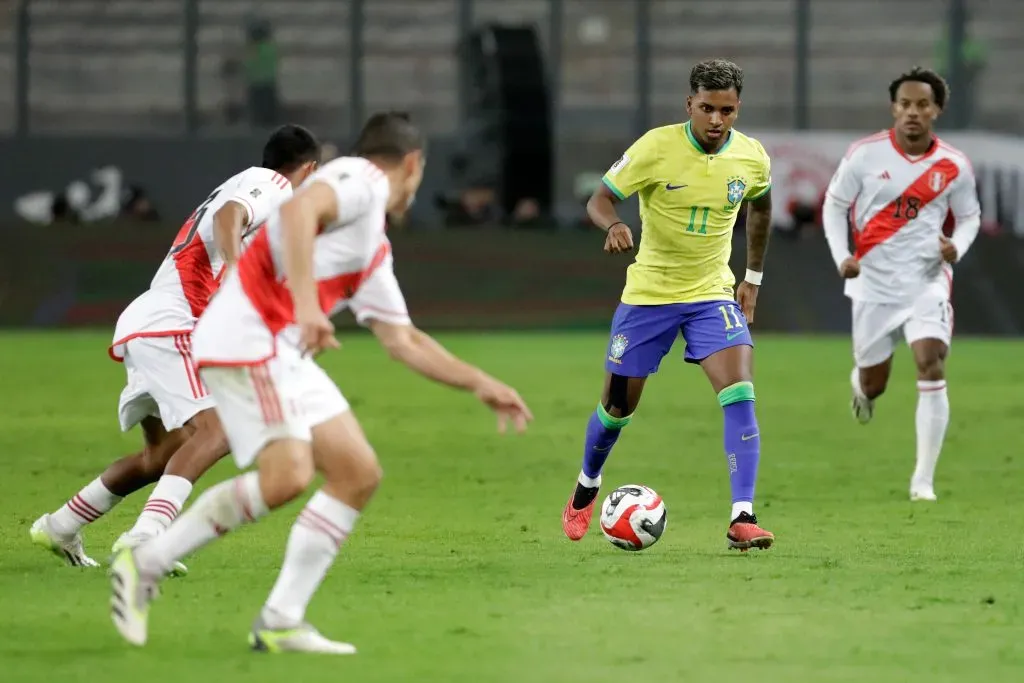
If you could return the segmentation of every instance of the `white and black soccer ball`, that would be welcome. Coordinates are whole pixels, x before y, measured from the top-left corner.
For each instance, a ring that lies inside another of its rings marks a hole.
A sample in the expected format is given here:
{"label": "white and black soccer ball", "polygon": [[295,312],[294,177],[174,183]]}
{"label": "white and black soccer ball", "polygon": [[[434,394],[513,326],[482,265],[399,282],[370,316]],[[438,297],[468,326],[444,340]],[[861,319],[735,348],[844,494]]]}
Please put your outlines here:
{"label": "white and black soccer ball", "polygon": [[614,490],[605,498],[600,510],[600,526],[604,536],[614,545],[627,551],[640,551],[655,544],[663,534],[666,526],[666,508],[660,495],[651,488],[641,485],[625,485]]}

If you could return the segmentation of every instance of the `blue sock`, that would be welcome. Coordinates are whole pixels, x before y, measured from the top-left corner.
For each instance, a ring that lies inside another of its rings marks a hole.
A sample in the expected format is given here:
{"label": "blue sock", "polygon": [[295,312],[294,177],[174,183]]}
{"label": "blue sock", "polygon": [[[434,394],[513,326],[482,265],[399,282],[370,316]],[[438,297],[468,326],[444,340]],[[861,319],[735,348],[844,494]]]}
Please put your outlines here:
{"label": "blue sock", "polygon": [[759,460],[760,448],[759,427],[756,419],[753,384],[749,382],[739,382],[723,389],[718,396],[724,412],[724,445],[729,469],[734,515],[738,507],[752,511]]}
{"label": "blue sock", "polygon": [[587,478],[595,479],[600,476],[603,467],[610,454],[612,448],[619,436],[622,428],[629,424],[633,416],[617,418],[610,415],[600,403],[588,422],[582,468],[583,473]]}

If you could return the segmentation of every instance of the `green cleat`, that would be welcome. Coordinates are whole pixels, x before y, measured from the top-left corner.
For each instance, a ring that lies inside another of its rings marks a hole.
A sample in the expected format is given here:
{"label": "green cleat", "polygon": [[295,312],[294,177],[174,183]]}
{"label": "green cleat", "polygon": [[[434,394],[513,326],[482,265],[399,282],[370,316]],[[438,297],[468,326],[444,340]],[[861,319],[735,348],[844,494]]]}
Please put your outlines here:
{"label": "green cleat", "polygon": [[156,581],[141,574],[131,550],[126,548],[113,557],[109,571],[112,591],[111,602],[111,618],[120,635],[131,644],[138,646],[146,645],[148,631],[148,615],[150,603],[158,594]]}
{"label": "green cleat", "polygon": [[249,636],[249,644],[253,650],[266,653],[300,652],[341,655],[356,654],[356,647],[348,643],[332,641],[324,637],[311,625],[304,623],[294,628],[282,629],[272,629],[267,626],[260,616],[254,623]]}

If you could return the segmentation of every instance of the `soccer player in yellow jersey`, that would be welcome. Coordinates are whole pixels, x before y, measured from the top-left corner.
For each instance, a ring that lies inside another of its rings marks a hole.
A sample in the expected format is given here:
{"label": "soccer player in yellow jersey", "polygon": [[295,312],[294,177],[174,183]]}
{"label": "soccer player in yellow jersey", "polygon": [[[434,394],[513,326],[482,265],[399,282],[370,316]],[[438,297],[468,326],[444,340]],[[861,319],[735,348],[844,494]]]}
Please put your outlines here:
{"label": "soccer player in yellow jersey", "polygon": [[[607,375],[601,400],[588,424],[582,467],[576,487],[563,512],[563,530],[570,539],[579,540],[587,532],[600,486],[602,468],[623,427],[628,425],[638,405],[647,377],[654,372],[681,332],[685,342],[685,361],[702,365],[724,411],[724,438],[733,502],[727,539],[731,549],[770,548],[775,536],[760,527],[752,509],[760,446],[752,379],[752,341],[748,326],[752,322],[769,235],[771,210],[769,157],[760,143],[732,128],[739,112],[743,71],[731,62],[718,59],[698,63],[691,71],[686,123],[654,128],[638,139],[608,171],[587,205],[589,217],[607,233],[604,250],[611,253],[633,252],[633,231],[619,218],[615,204],[639,192],[642,235],[635,262],[629,266],[621,302],[614,316],[606,360]],[[747,272],[734,294],[735,279],[729,267],[733,228],[742,204],[747,203]]]}

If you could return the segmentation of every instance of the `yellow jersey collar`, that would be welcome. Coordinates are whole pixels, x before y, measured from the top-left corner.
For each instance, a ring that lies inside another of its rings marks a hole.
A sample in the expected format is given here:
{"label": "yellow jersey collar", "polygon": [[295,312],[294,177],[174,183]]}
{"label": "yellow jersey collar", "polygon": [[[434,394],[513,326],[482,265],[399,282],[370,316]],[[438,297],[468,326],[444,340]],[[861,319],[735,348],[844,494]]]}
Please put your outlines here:
{"label": "yellow jersey collar", "polygon": [[[696,150],[702,155],[709,155],[700,144],[692,132],[691,127],[691,121],[686,121],[683,126],[687,138]],[[721,155],[731,144],[733,136],[733,131],[730,129],[728,137],[723,145],[718,151],[713,153],[716,156]]]}

